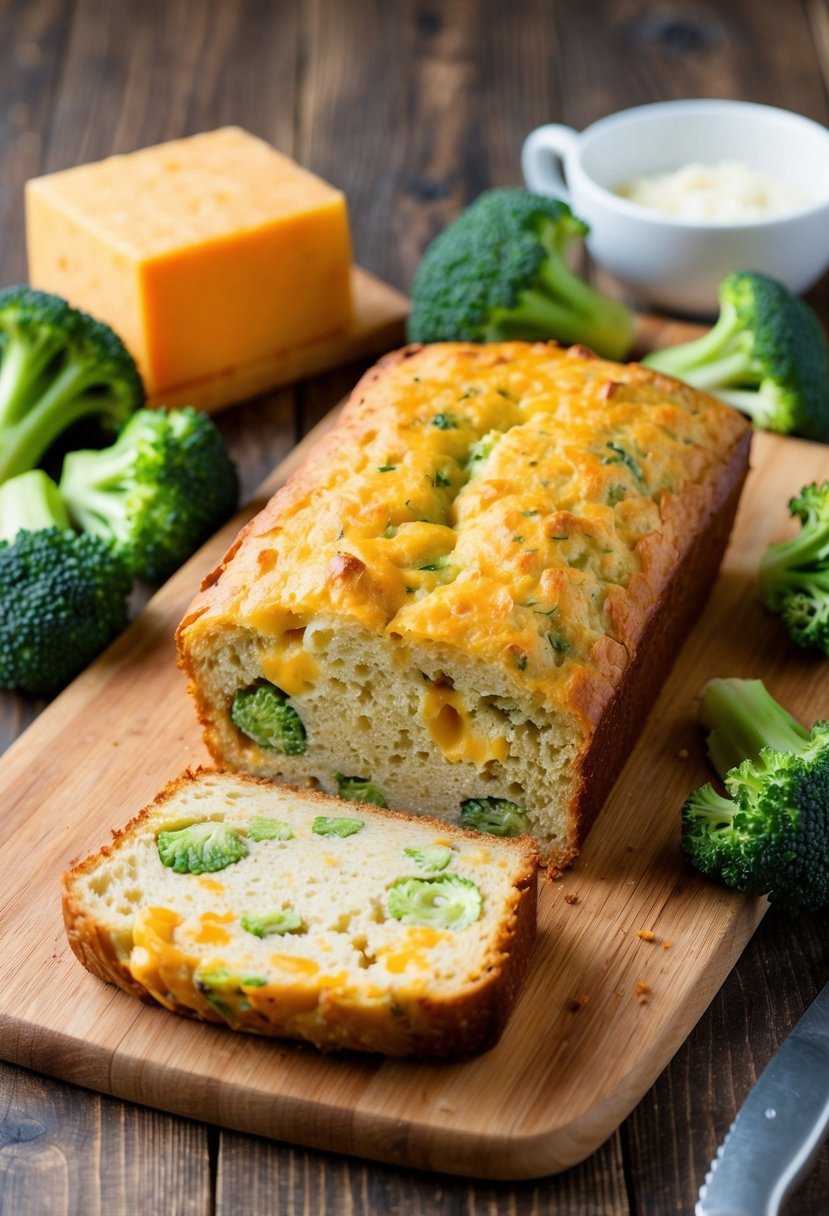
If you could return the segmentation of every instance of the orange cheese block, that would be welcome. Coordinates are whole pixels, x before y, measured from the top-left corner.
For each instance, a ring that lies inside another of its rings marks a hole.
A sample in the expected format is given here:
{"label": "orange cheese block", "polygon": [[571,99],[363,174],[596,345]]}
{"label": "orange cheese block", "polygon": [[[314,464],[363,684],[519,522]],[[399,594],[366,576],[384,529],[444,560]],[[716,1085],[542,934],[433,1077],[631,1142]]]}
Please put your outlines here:
{"label": "orange cheese block", "polygon": [[114,327],[135,356],[151,399],[185,392],[191,387],[228,376],[346,331],[352,320],[350,239],[345,195],[240,128],[229,127],[31,180],[26,187],[27,242],[31,285],[58,294]]}

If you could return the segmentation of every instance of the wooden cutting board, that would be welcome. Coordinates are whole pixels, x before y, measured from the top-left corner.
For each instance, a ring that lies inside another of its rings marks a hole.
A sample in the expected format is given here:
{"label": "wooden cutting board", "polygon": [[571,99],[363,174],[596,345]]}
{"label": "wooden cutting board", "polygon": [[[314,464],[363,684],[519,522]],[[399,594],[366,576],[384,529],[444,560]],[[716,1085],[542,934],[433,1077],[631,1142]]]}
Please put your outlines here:
{"label": "wooden cutting board", "polygon": [[[679,848],[679,814],[684,797],[708,775],[695,718],[695,694],[712,675],[763,676],[771,690],[805,721],[829,715],[826,664],[790,647],[779,625],[757,603],[755,571],[766,542],[788,533],[786,501],[805,481],[829,477],[829,448],[758,433],[747,490],[721,577],[576,865],[562,880],[541,885],[538,945],[517,1007],[499,1047],[474,1061],[456,1064],[385,1062],[365,1056],[326,1057],[307,1047],[274,1043],[191,1022],[140,1003],[89,976],[72,956],[63,934],[59,904],[59,875],[70,859],[96,849],[174,774],[207,758],[175,659],[172,632],[199,580],[224,550],[236,529],[230,524],[161,590],[127,632],[38,718],[0,763],[0,1058],[124,1098],[256,1134],[405,1165],[490,1178],[534,1177],[559,1171],[587,1156],[615,1129],[654,1081],[711,1000],[763,915],[765,904],[726,891],[686,870]],[[276,471],[264,489],[270,493],[296,466],[330,417]]]}

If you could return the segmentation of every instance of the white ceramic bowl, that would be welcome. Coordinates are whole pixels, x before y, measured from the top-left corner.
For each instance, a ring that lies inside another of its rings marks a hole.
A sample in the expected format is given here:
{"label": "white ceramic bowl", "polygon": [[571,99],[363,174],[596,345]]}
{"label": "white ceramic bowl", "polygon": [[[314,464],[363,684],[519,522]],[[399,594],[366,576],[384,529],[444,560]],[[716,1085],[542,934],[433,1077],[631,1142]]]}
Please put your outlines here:
{"label": "white ceramic bowl", "polygon": [[[641,106],[605,117],[582,132],[557,124],[539,127],[527,137],[522,152],[522,168],[528,189],[564,199],[592,228],[587,243],[592,256],[621,280],[637,300],[682,313],[713,314],[717,311],[717,285],[730,270],[759,270],[781,281],[798,295],[812,285],[829,265],[829,130],[801,115],[758,104],[715,100],[687,100]],[[738,160],[785,182],[815,201],[805,208],[772,218],[732,222],[701,223],[665,217],[618,196],[613,190],[636,177],[673,170],[691,162],[712,163]]]}

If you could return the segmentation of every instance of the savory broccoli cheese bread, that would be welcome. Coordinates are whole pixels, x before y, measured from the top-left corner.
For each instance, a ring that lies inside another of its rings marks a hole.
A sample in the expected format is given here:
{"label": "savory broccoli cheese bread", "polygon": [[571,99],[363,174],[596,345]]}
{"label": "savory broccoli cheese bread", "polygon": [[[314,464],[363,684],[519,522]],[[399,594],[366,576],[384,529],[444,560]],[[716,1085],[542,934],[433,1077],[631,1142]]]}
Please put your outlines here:
{"label": "savory broccoli cheese bread", "polygon": [[429,818],[415,818],[237,775],[202,770],[176,779],[103,850],[74,867],[64,878],[64,918],[72,950],[90,971],[135,995],[181,1013],[256,1033],[305,1040],[325,1049],[349,1048],[390,1054],[468,1055],[493,1045],[502,1031],[529,956],[535,932],[537,851],[531,840],[488,840]]}
{"label": "savory broccoli cheese bread", "polygon": [[337,427],[313,451],[304,467],[245,529],[196,597],[178,631],[180,653],[213,756],[226,767],[348,794],[353,781],[370,783],[374,800],[405,811],[426,812],[501,834],[530,831],[553,866],[570,862],[625,759],[687,627],[699,611],[724,551],[747,466],[750,430],[743,417],[714,399],[642,366],[605,362],[584,349],[517,343],[413,346],[386,358],[357,385]]}

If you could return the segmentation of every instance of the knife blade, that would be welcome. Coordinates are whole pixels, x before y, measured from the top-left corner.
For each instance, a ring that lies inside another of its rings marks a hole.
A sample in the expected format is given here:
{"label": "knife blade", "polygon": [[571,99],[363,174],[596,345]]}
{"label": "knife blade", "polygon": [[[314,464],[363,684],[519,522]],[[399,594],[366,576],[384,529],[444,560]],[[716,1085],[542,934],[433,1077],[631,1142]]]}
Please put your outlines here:
{"label": "knife blade", "polygon": [[826,985],[780,1046],[750,1092],[712,1162],[695,1209],[696,1216],[777,1216],[781,1203],[807,1171],[829,1131],[829,984]]}

